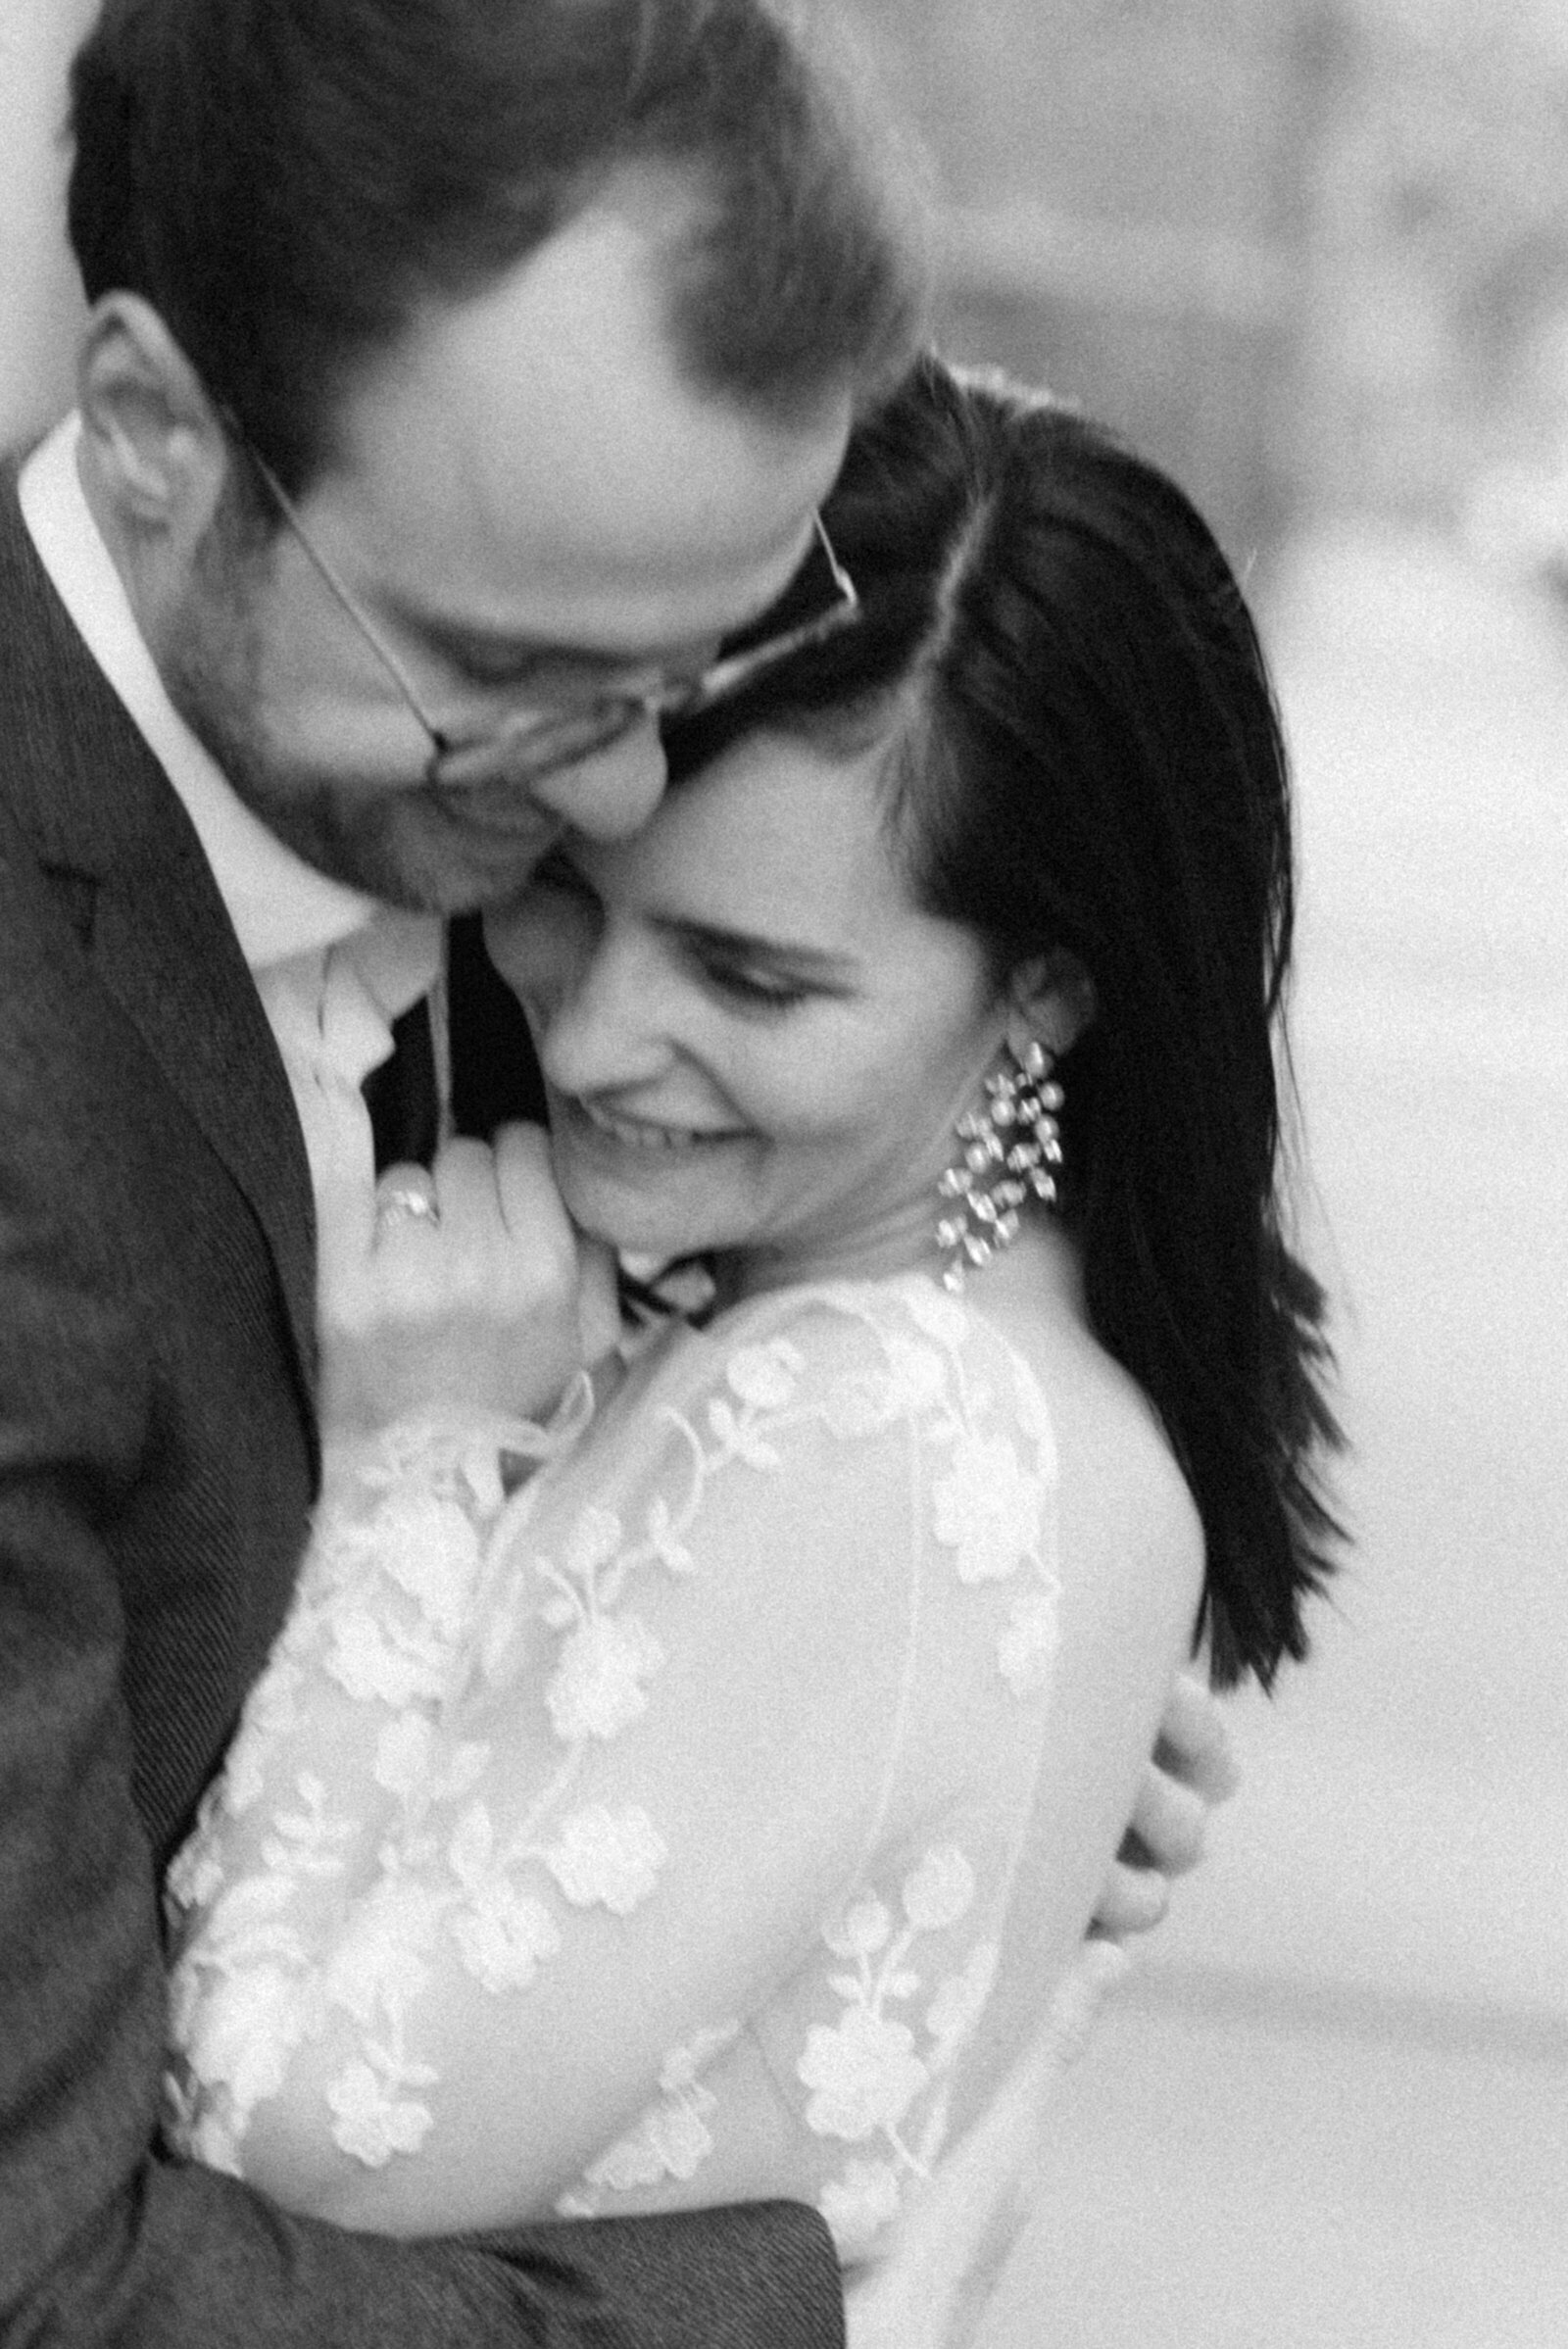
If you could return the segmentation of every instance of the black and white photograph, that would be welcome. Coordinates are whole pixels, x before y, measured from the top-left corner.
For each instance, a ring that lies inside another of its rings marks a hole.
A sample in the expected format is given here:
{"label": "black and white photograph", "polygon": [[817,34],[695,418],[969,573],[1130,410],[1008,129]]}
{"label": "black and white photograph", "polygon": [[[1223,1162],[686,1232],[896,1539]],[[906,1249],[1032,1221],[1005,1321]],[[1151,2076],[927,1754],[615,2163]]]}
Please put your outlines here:
{"label": "black and white photograph", "polygon": [[1568,2325],[1568,9],[1527,0],[0,0],[0,2349],[1549,2349]]}

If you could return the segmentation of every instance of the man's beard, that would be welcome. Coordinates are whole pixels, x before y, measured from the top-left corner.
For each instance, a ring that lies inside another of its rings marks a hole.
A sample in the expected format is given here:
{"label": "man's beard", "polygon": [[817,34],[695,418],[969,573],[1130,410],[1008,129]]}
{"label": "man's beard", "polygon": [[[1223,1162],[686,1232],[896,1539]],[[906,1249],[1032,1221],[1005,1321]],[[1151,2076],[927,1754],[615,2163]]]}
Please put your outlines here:
{"label": "man's beard", "polygon": [[384,772],[369,774],[289,757],[275,746],[267,713],[261,612],[271,574],[272,536],[229,513],[218,517],[200,547],[180,626],[172,632],[160,672],[173,707],[220,767],[238,798],[280,842],[326,877],[388,904],[414,910],[455,910],[449,900],[468,898],[433,857],[419,856],[409,820],[418,785],[391,786]]}
{"label": "man's beard", "polygon": [[403,796],[346,776],[340,767],[328,772],[281,758],[270,748],[259,705],[236,687],[229,673],[203,661],[188,644],[165,679],[173,706],[221,769],[236,796],[282,845],[328,878],[389,904],[416,910],[446,909],[409,874],[389,834],[398,810],[388,803]]}

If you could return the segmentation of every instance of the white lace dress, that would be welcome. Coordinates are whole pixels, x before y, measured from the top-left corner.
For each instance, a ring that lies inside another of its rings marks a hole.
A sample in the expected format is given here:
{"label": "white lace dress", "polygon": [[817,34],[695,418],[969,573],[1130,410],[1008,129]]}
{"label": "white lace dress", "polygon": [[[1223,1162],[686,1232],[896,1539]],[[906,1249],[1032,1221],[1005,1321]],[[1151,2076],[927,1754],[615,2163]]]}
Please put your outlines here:
{"label": "white lace dress", "polygon": [[786,2194],[820,2206],[848,2262],[872,2254],[940,2150],[978,2050],[1030,1834],[1058,1644],[1057,1473],[1051,1415],[1029,1366],[967,1302],[915,1276],[764,1296],[699,1331],[665,1329],[601,1408],[580,1393],[554,1430],[408,1423],[334,1460],[293,1613],[168,1886],[174,1953],[168,2129],[176,2148],[343,2224],[410,2233]]}

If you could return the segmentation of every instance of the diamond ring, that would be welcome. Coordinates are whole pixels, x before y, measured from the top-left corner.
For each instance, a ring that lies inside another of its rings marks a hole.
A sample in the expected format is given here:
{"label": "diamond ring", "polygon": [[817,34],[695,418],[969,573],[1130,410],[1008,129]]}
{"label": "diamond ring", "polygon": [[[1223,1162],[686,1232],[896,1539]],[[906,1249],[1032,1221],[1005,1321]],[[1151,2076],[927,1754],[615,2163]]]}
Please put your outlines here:
{"label": "diamond ring", "polygon": [[397,1183],[378,1191],[375,1223],[378,1234],[399,1221],[419,1221],[439,1226],[441,1219],[439,1206],[430,1190],[409,1183]]}

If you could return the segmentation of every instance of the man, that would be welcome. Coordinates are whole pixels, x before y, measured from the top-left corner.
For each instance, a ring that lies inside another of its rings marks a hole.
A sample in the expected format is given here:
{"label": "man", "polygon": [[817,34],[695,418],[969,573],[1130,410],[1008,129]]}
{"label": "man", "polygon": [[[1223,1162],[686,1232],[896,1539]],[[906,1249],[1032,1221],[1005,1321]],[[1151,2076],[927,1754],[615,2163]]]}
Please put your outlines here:
{"label": "man", "polygon": [[[793,579],[822,626],[843,601],[813,525],[853,414],[906,351],[916,304],[856,137],[756,0],[111,0],[74,72],[72,233],[93,308],[81,354],[79,414],[6,483],[0,520],[0,2339],[74,2343],[613,2343],[619,2349],[837,2341],[839,2279],[819,2223],[784,2206],[429,2245],[388,2244],[285,2218],[231,2180],[163,2161],[154,2149],[165,2015],[155,1891],[283,1613],[318,1466],[312,1193],[369,1197],[369,1130],[357,1085],[435,968],[438,914],[509,893],[560,829],[629,830],[662,788],[656,718]],[[447,1222],[493,1272],[495,1359],[519,1406],[552,1395],[577,1348],[576,1269],[518,1141],[454,1160]]]}
{"label": "man", "polygon": [[[430,2246],[392,2245],[287,2219],[229,2179],[164,2162],[154,2149],[165,2020],[155,1891],[283,1612],[317,1478],[312,1185],[370,1180],[356,1079],[433,966],[437,913],[506,893],[565,823],[608,834],[638,823],[662,788],[655,715],[804,565],[853,410],[906,349],[916,304],[856,140],[778,27],[747,0],[112,0],[74,70],[72,230],[91,304],[75,422],[6,485],[0,568],[0,2338],[74,2342],[730,2344],[834,2342],[842,2325],[837,2273],[819,2222],[784,2206]],[[538,1275],[536,1383],[547,1395],[576,1342],[570,1256]]]}

